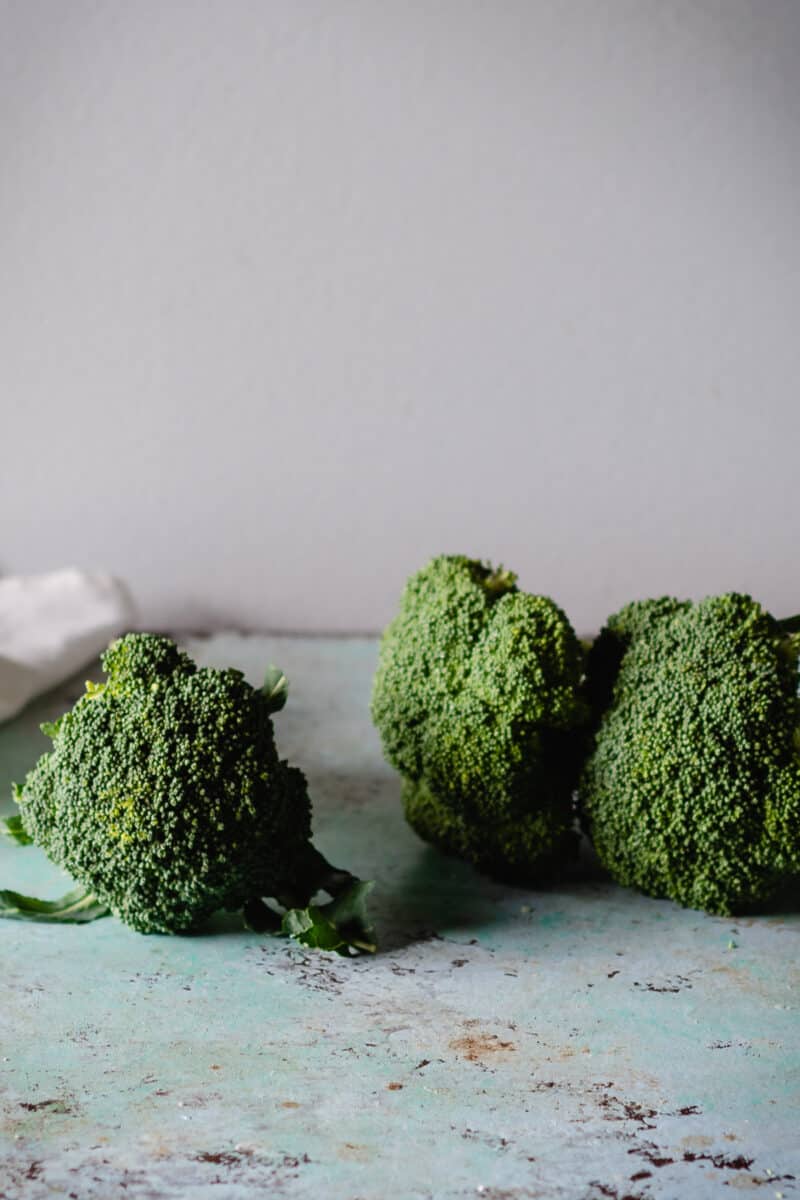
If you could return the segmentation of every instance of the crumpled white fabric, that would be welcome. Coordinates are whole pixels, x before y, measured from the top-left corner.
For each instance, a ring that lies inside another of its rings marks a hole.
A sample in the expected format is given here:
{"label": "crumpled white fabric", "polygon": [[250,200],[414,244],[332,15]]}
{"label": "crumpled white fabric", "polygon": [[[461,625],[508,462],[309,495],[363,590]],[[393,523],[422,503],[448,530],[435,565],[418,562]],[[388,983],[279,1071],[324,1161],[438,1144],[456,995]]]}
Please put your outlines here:
{"label": "crumpled white fabric", "polygon": [[123,583],[105,573],[66,568],[49,573],[26,577],[12,576],[0,578],[0,721],[6,720],[17,713],[34,697],[63,681],[99,654],[113,638],[130,629],[135,619],[135,609]]}

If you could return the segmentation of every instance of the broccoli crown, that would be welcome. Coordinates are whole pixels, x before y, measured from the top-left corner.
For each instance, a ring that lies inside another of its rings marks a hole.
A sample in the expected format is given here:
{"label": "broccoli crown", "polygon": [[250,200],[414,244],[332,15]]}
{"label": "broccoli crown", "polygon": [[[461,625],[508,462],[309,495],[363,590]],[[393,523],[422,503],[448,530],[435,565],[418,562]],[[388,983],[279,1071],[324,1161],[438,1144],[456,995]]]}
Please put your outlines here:
{"label": "broccoli crown", "polygon": [[398,614],[383,635],[372,700],[372,717],[381,735],[387,760],[403,774],[403,803],[408,821],[423,838],[497,876],[522,879],[540,873],[572,842],[571,792],[575,779],[573,740],[586,708],[579,694],[582,651],[567,617],[550,599],[518,591],[513,574],[461,556],[439,556],[409,579]]}
{"label": "broccoli crown", "polygon": [[303,773],[279,760],[274,742],[268,695],[251,687],[237,670],[200,669],[166,637],[132,633],[112,644],[101,659],[108,681],[91,684],[72,710],[44,730],[53,737],[53,749],[41,758],[17,794],[22,824],[28,835],[127,924],[142,932],[176,932],[188,929],[219,908],[239,909],[254,897],[276,895],[310,835],[310,807]]}
{"label": "broccoli crown", "polygon": [[596,726],[593,749],[586,762],[579,788],[585,822],[600,858],[618,882],[721,915],[743,910],[769,897],[783,877],[800,869],[800,708],[798,702],[798,641],[747,595],[728,594],[693,603],[666,598],[630,604],[609,620],[589,655],[587,673]]}

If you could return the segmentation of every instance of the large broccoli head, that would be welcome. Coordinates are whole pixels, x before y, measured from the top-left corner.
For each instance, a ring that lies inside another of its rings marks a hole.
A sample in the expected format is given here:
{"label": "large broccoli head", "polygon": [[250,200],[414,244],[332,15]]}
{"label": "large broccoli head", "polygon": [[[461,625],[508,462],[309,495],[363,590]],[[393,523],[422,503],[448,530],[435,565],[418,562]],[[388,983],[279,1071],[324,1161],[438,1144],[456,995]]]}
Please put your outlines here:
{"label": "large broccoli head", "polygon": [[[237,670],[200,669],[168,639],[150,634],[130,634],[113,644],[102,658],[107,682],[91,685],[70,712],[45,729],[54,742],[16,793],[19,809],[15,837],[34,841],[91,893],[92,900],[143,933],[188,931],[217,909],[237,910],[251,906],[258,917],[261,897],[278,898],[283,904],[306,903],[319,885],[331,890],[354,878],[329,867],[309,843],[311,811],[304,774],[277,757],[271,714],[279,704],[272,688],[254,689]],[[20,915],[18,902],[27,900],[12,893],[7,915]]]}
{"label": "large broccoli head", "polygon": [[694,907],[726,915],[765,900],[786,876],[800,870],[800,710],[798,704],[798,640],[746,595],[729,594],[694,603],[665,599],[633,603],[611,618],[588,657],[588,686],[597,724],[594,746],[581,777],[580,797],[587,828],[602,862],[619,882]]}
{"label": "large broccoli head", "polygon": [[519,591],[512,574],[460,556],[440,556],[408,580],[398,615],[383,634],[371,710],[388,759],[403,775],[402,797],[408,821],[423,838],[499,877],[527,879],[543,876],[573,841],[571,795],[575,779],[574,735],[584,719],[584,707],[578,693],[582,667],[581,647],[564,613],[551,600]]}

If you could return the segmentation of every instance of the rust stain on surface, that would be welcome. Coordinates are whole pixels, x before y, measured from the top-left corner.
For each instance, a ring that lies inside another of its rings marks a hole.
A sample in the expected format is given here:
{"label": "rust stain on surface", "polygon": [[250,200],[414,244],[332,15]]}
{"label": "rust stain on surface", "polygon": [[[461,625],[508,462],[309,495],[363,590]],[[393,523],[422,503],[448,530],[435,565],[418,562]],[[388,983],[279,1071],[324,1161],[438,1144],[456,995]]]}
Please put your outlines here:
{"label": "rust stain on surface", "polygon": [[682,1138],[680,1144],[683,1148],[692,1150],[705,1149],[713,1145],[713,1138],[702,1135],[692,1135]]}
{"label": "rust stain on surface", "polygon": [[468,1034],[450,1041],[449,1046],[468,1061],[476,1063],[481,1063],[487,1058],[506,1055],[516,1051],[516,1047],[512,1042],[500,1040],[497,1035],[477,1032]]}
{"label": "rust stain on surface", "polygon": [[338,1156],[342,1159],[359,1162],[368,1162],[371,1157],[371,1150],[367,1145],[352,1143],[345,1143],[338,1149]]}

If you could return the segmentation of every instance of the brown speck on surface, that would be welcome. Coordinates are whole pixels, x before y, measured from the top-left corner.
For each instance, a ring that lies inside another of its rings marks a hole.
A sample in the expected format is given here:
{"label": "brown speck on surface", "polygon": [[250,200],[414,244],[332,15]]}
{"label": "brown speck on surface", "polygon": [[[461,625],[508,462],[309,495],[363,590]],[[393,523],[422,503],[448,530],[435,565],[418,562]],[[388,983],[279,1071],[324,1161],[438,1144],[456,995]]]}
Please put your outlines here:
{"label": "brown speck on surface", "polygon": [[415,1070],[420,1070],[429,1065],[431,1060],[423,1059],[416,1065]]}
{"label": "brown speck on surface", "polygon": [[370,1148],[366,1145],[353,1143],[345,1143],[338,1149],[338,1156],[343,1159],[361,1162],[365,1162],[369,1161],[371,1154]]}
{"label": "brown speck on surface", "polygon": [[723,1154],[712,1155],[704,1153],[696,1153],[686,1150],[683,1155],[683,1160],[687,1162],[708,1161],[717,1169],[748,1170],[752,1164],[753,1159],[740,1155],[733,1158],[728,1158]]}
{"label": "brown speck on surface", "polygon": [[240,1161],[240,1154],[229,1152],[202,1152],[195,1156],[195,1161],[230,1167],[237,1165]]}
{"label": "brown speck on surface", "polygon": [[282,1108],[289,1109],[297,1109],[301,1107],[300,1103],[292,1100],[286,1100],[280,1103]]}
{"label": "brown speck on surface", "polygon": [[390,1082],[387,1086],[387,1090],[395,1091],[402,1090],[404,1085],[398,1082]]}
{"label": "brown speck on surface", "polygon": [[217,1064],[211,1064],[209,1069],[214,1071],[221,1070],[221,1067]]}
{"label": "brown speck on surface", "polygon": [[644,1193],[625,1192],[621,1194],[613,1186],[596,1181],[591,1181],[589,1186],[596,1189],[602,1197],[606,1197],[610,1200],[648,1200]]}
{"label": "brown speck on surface", "polygon": [[645,1158],[651,1165],[660,1168],[674,1163],[675,1159],[667,1155],[662,1154],[654,1143],[650,1142],[642,1146],[635,1146],[628,1150],[628,1155],[635,1154]]}
{"label": "brown speck on surface", "polygon": [[[468,1061],[475,1063],[482,1063],[485,1058],[508,1054],[516,1051],[516,1047],[511,1041],[501,1041],[495,1034],[479,1033],[470,1033],[459,1038],[453,1039],[449,1044],[451,1048]],[[473,1024],[471,1021],[465,1024]]]}
{"label": "brown speck on surface", "polygon": [[645,1170],[641,1170],[632,1175],[629,1179],[633,1182],[638,1181],[642,1179],[652,1177],[652,1172]]}
{"label": "brown speck on surface", "polygon": [[618,975],[620,973],[618,969],[613,971],[612,971],[607,974],[607,978],[611,979]]}
{"label": "brown speck on surface", "polygon": [[609,1084],[600,1084],[595,1086],[595,1091],[603,1090],[606,1094],[598,1095],[596,1103],[603,1112],[604,1118],[610,1121],[620,1121],[625,1120],[637,1122],[640,1129],[654,1129],[653,1118],[660,1116],[656,1110],[608,1093]]}
{"label": "brown speck on surface", "polygon": [[49,1110],[63,1114],[68,1114],[70,1110],[61,1099],[48,1099],[38,1102],[20,1102],[20,1106],[27,1111],[33,1112]]}
{"label": "brown speck on surface", "polygon": [[453,959],[451,965],[457,968],[460,968],[467,964],[468,959],[463,958]]}

